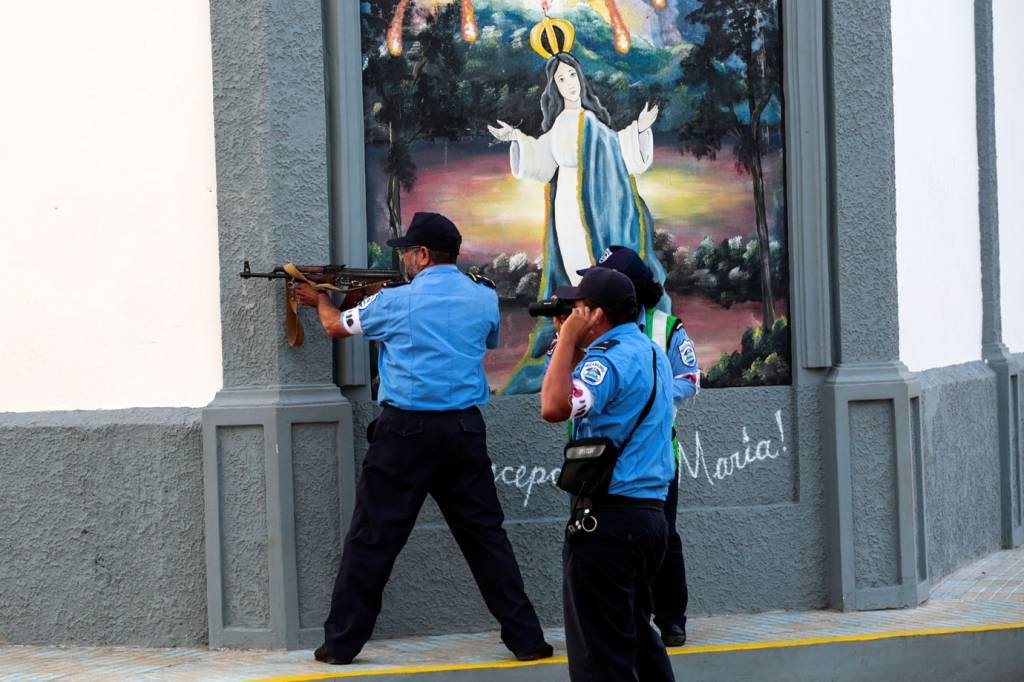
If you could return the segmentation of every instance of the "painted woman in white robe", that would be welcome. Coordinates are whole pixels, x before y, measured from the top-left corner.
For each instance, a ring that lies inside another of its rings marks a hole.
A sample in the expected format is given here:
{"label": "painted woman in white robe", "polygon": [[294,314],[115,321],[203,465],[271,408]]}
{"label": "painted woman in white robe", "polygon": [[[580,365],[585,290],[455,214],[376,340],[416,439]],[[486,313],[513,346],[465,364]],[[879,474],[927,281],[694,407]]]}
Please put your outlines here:
{"label": "painted woman in white robe", "polygon": [[[489,130],[497,139],[511,143],[510,160],[513,177],[545,183],[546,226],[540,298],[548,298],[559,285],[580,281],[577,271],[595,264],[607,248],[614,245],[629,246],[641,256],[661,283],[666,275],[653,250],[653,218],[637,190],[635,176],[647,171],[653,160],[653,135],[651,129],[659,110],[645,106],[636,119],[619,132],[612,129],[610,116],[590,87],[577,60],[565,51],[552,56],[545,66],[547,84],[541,99],[543,135],[536,139],[500,121]],[[540,321],[529,338],[529,348],[503,393],[538,392],[543,375],[543,356],[554,334],[550,321]],[[667,296],[660,307],[668,308]]]}

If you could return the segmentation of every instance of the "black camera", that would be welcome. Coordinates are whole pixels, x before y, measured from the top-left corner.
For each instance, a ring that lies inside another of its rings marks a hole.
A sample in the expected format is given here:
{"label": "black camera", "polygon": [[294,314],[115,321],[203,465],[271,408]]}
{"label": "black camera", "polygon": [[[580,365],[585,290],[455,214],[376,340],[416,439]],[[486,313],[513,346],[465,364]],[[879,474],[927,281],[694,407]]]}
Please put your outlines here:
{"label": "black camera", "polygon": [[540,301],[529,304],[528,310],[530,317],[564,317],[570,315],[574,306],[574,302],[565,300],[561,300],[556,297],[552,297]]}

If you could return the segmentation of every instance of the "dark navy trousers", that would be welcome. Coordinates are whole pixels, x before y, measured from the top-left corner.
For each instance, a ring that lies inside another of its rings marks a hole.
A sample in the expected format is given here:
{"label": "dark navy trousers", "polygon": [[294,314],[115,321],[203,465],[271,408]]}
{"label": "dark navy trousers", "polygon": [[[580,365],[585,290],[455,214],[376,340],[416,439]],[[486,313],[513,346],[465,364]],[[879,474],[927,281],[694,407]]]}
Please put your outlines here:
{"label": "dark navy trousers", "polygon": [[503,643],[515,652],[536,651],[544,642],[539,620],[526,595],[521,574],[506,534],[487,450],[484,421],[478,409],[431,412],[407,411],[386,406],[369,433],[369,445],[356,493],[355,508],[334,587],[330,613],[324,626],[327,651],[337,659],[352,660],[370,637],[381,608],[382,593],[397,556],[405,544],[428,493],[434,498],[467,562],[488,609],[500,623]]}
{"label": "dark navy trousers", "polygon": [[664,557],[667,531],[665,515],[661,509],[631,508],[596,509],[591,513],[598,523],[594,532],[577,531],[567,536],[563,551],[563,599],[566,641],[570,679],[574,682],[621,682],[627,680],[658,682],[674,679],[667,654],[659,636],[650,623],[652,611],[651,585]]}
{"label": "dark navy trousers", "polygon": [[662,566],[653,584],[654,620],[660,629],[675,624],[685,629],[688,594],[682,543],[676,525],[678,498],[678,462],[675,475],[670,483],[664,511],[668,528],[667,544],[665,556]]}

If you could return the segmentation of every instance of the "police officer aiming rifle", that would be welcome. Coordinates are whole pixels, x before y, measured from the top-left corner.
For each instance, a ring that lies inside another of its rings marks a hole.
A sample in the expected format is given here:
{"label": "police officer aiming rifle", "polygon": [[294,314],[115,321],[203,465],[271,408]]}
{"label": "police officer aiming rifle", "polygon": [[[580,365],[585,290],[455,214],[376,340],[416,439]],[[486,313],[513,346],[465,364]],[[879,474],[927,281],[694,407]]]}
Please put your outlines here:
{"label": "police officer aiming rifle", "polygon": [[406,542],[427,494],[433,496],[467,561],[489,610],[500,622],[502,640],[520,661],[551,657],[553,649],[544,640],[537,615],[525,593],[521,575],[506,533],[486,448],[485,425],[478,406],[487,403],[489,393],[482,363],[485,351],[498,345],[499,315],[496,292],[486,279],[464,275],[455,265],[462,237],[453,223],[437,213],[416,213],[404,236],[386,243],[399,250],[409,284],[385,288],[343,312],[333,305],[328,295],[304,284],[294,286],[299,302],[316,308],[323,327],[331,337],[340,338],[360,334],[379,343],[379,400],[383,410],[368,431],[369,446],[357,487],[355,509],[334,588],[330,613],[325,623],[325,643],[315,651],[316,660],[334,664],[350,664],[371,635],[381,608],[381,596],[397,555]]}

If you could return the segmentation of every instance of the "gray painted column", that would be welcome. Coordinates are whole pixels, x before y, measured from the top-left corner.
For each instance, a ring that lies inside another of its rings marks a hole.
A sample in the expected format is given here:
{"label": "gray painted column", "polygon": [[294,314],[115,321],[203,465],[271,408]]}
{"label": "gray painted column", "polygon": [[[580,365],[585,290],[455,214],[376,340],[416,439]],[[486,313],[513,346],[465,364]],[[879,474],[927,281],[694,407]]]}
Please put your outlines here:
{"label": "gray painted column", "polygon": [[982,349],[983,359],[996,376],[1001,486],[1003,543],[1006,548],[1020,545],[1024,534],[1021,480],[1020,406],[1021,402],[1020,369],[1015,359],[1002,342],[997,169],[997,149],[995,123],[994,62],[991,0],[975,0],[975,17],[976,110],[979,170],[979,214],[980,220],[983,312]]}
{"label": "gray painted column", "polygon": [[829,472],[831,515],[830,580],[832,605],[845,609],[893,608],[918,604],[928,596],[926,561],[918,382],[899,360],[893,96],[890,8],[889,0],[826,0],[826,78],[830,86],[827,98],[830,157],[830,216],[833,364],[824,385],[823,450]]}
{"label": "gray painted column", "polygon": [[321,263],[330,261],[326,116],[322,22],[320,0],[267,0],[251,3],[234,0],[211,0],[211,18],[218,196],[224,388],[203,412],[203,438],[209,628],[211,646],[295,647],[314,644],[320,638],[353,484],[351,407],[332,380],[331,346],[313,315],[303,311],[307,334],[303,348],[288,348],[285,339],[282,283],[238,278],[243,258],[259,271],[285,261]]}

